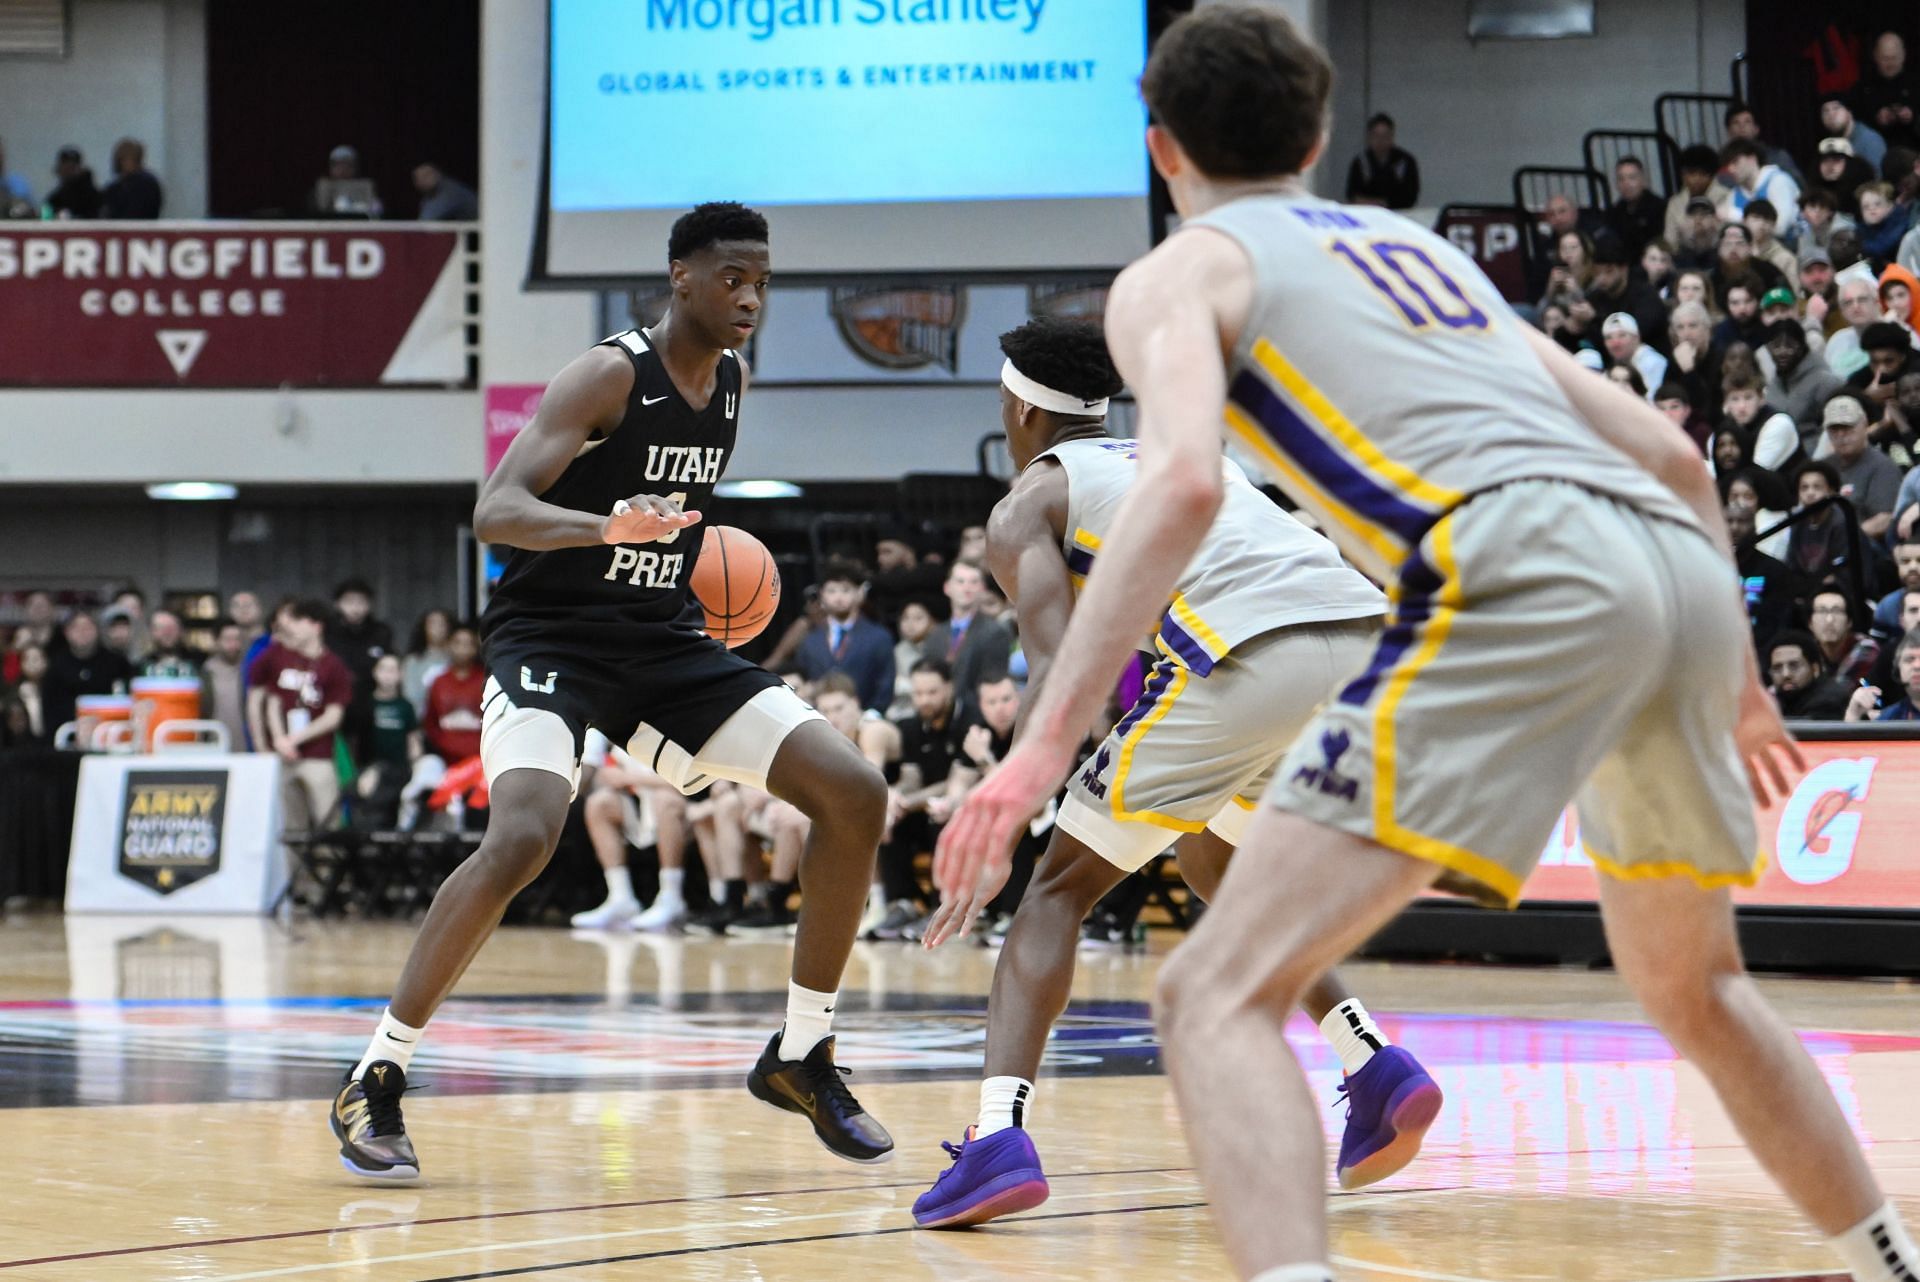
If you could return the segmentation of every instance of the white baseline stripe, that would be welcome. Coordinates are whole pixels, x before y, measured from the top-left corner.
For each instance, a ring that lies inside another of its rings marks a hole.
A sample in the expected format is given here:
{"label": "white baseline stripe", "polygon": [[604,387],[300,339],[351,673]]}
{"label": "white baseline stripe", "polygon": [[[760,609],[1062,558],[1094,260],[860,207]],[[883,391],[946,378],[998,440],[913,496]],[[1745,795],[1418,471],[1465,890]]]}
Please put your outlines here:
{"label": "white baseline stripe", "polygon": [[[503,1241],[425,1252],[341,1260],[236,1274],[222,1274],[206,1282],[237,1282],[348,1270],[361,1271],[379,1265],[439,1259],[468,1255],[668,1235],[695,1236],[726,1229],[752,1229],[764,1232],[779,1232],[791,1225],[874,1215],[874,1207],[771,1218],[765,1216],[711,1223],[699,1223],[515,1241]],[[1197,1194],[1198,1185],[1165,1185],[1106,1190],[1049,1197],[1048,1204],[1107,1197],[1121,1198],[1152,1194]]]}

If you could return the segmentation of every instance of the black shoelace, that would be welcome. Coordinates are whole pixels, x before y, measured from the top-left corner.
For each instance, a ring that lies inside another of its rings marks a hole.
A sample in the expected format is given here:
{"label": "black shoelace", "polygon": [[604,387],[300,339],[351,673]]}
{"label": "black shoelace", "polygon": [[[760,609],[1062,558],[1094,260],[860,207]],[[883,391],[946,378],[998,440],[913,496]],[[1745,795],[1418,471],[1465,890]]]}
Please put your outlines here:
{"label": "black shoelace", "polygon": [[367,1089],[363,1081],[362,1086],[368,1109],[368,1133],[370,1137],[381,1137],[404,1133],[401,1105],[401,1096],[408,1091],[423,1089],[419,1086],[409,1086],[397,1091]]}
{"label": "black shoelace", "polygon": [[852,1069],[839,1066],[824,1058],[808,1061],[803,1065],[806,1078],[818,1099],[833,1101],[845,1115],[852,1115],[864,1112],[843,1079],[852,1073]]}

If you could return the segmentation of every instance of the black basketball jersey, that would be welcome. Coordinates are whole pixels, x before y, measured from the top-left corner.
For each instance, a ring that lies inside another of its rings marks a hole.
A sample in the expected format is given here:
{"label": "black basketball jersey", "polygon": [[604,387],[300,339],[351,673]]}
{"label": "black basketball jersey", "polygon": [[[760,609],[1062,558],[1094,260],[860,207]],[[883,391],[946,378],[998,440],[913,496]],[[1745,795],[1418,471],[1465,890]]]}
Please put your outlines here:
{"label": "black basketball jersey", "polygon": [[[634,367],[634,382],[626,413],[615,431],[586,443],[555,484],[538,498],[545,502],[602,516],[610,514],[616,502],[642,493],[669,497],[685,509],[706,510],[735,444],[743,369],[731,349],[722,354],[710,403],[698,412],[685,400],[644,333],[632,329],[600,343],[625,351]],[[540,552],[513,550],[482,620],[489,637],[505,623],[552,621],[603,635],[607,626],[673,623],[690,614],[688,581],[701,546],[704,525],[700,523],[650,543],[594,546]]]}

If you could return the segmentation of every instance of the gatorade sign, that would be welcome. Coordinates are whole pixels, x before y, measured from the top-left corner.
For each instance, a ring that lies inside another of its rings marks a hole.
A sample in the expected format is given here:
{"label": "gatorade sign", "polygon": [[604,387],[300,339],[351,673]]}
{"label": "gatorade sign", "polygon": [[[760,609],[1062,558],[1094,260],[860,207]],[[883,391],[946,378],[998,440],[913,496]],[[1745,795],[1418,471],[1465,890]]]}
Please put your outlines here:
{"label": "gatorade sign", "polygon": [[[1863,740],[1802,743],[1810,767],[1783,802],[1757,811],[1759,837],[1768,863],[1757,886],[1731,892],[1739,904],[1791,907],[1834,907],[1920,910],[1920,741]],[[1569,809],[1552,835],[1539,868],[1526,884],[1525,899],[1540,901],[1594,901],[1595,872],[1580,843],[1577,813]]]}

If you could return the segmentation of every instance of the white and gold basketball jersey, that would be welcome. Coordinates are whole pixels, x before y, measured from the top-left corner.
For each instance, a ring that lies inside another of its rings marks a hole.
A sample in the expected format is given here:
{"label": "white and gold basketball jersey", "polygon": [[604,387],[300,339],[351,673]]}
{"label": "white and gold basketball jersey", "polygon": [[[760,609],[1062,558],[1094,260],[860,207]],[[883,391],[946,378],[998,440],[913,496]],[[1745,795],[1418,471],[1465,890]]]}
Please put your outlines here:
{"label": "white and gold basketball jersey", "polygon": [[1382,582],[1391,582],[1437,520],[1472,494],[1520,479],[1560,479],[1625,501],[1653,515],[1697,525],[1688,509],[1659,482],[1584,424],[1524,339],[1519,320],[1477,266],[1450,242],[1389,211],[1282,193],[1244,197],[1191,220],[1186,227],[1210,227],[1238,241],[1252,262],[1256,296],[1230,370],[1227,428],[1358,566]]}
{"label": "white and gold basketball jersey", "polygon": [[[1203,676],[1237,644],[1278,628],[1306,623],[1369,618],[1385,614],[1385,597],[1343,561],[1333,545],[1283,511],[1256,489],[1237,465],[1226,460],[1227,483],[1221,507],[1206,538],[1181,576],[1156,636],[1160,646],[1188,669]],[[1136,442],[1124,439],[1086,439],[1063,442],[1038,457],[1058,460],[1068,480],[1068,513],[1063,548],[1077,588],[1091,569],[1113,520],[1136,477]]]}

